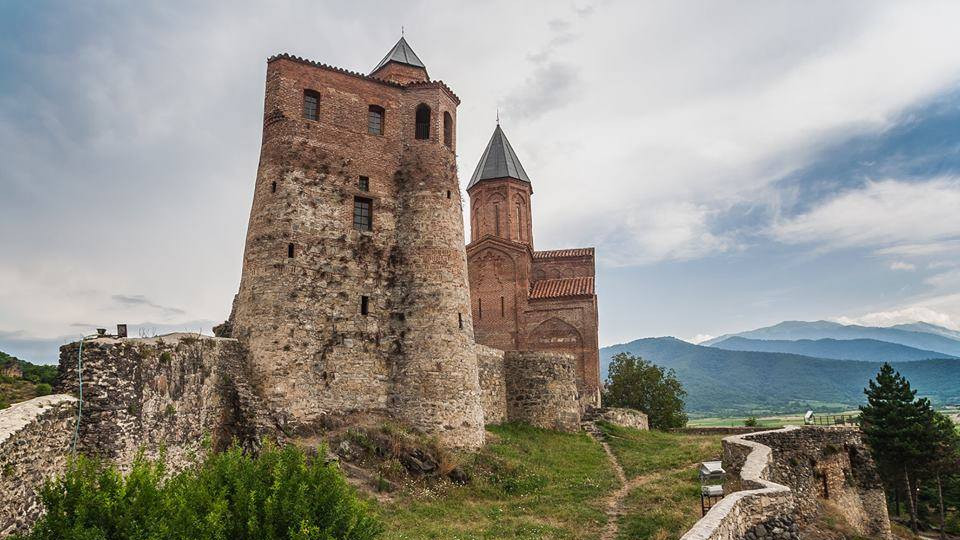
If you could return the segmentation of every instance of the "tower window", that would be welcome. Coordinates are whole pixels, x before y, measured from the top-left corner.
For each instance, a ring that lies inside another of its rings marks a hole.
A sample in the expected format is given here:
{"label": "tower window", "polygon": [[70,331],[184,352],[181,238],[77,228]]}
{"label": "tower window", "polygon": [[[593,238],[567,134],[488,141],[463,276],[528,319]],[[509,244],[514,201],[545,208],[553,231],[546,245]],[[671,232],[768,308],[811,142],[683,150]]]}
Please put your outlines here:
{"label": "tower window", "polygon": [[319,119],[318,112],[318,107],[320,96],[318,92],[311,90],[304,90],[303,107],[303,115],[306,119],[315,121]]}
{"label": "tower window", "polygon": [[431,110],[426,104],[421,104],[416,108],[415,123],[415,138],[417,139],[426,140],[430,138],[430,132]]}
{"label": "tower window", "polygon": [[495,235],[498,236],[500,235],[500,209],[499,205],[494,205],[494,215]]}
{"label": "tower window", "polygon": [[375,105],[370,105],[368,115],[368,133],[378,135],[383,135],[383,127],[385,111],[382,107]]}
{"label": "tower window", "polygon": [[288,258],[293,258],[294,256],[294,245],[293,243],[289,243],[287,252],[288,254]]}
{"label": "tower window", "polygon": [[446,193],[447,198],[450,199],[451,197],[451,191],[449,190],[447,190]]}
{"label": "tower window", "polygon": [[360,313],[364,316],[368,315],[369,311],[369,296],[361,296],[360,309]]}
{"label": "tower window", "polygon": [[505,317],[505,301],[503,296],[501,296],[500,299],[501,317]]}
{"label": "tower window", "polygon": [[458,323],[459,329],[463,330],[463,324],[462,313],[458,312]]}
{"label": "tower window", "polygon": [[355,197],[354,202],[353,227],[360,231],[370,231],[372,228],[372,211],[371,213],[372,202],[370,199],[358,197]]}
{"label": "tower window", "polygon": [[366,176],[360,176],[358,183],[358,189],[365,192],[369,191],[369,178]]}
{"label": "tower window", "polygon": [[276,193],[277,185],[276,181],[273,181],[271,185],[271,193]]}
{"label": "tower window", "polygon": [[452,148],[453,130],[453,121],[452,117],[449,112],[444,112],[444,123],[443,127],[444,131],[444,143],[447,147]]}
{"label": "tower window", "polygon": [[482,319],[482,312],[483,314],[482,305],[482,298],[480,299],[478,299],[478,319]]}

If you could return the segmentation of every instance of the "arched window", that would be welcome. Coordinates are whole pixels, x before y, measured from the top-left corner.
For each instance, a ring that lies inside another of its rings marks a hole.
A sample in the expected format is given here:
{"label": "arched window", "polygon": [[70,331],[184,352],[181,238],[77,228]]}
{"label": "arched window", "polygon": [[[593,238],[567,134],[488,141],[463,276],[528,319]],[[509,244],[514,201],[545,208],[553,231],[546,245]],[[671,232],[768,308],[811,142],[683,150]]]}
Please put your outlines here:
{"label": "arched window", "polygon": [[306,119],[315,121],[319,119],[319,109],[320,95],[318,92],[311,90],[304,90],[303,105],[303,117]]}
{"label": "arched window", "polygon": [[524,236],[524,225],[522,207],[521,203],[518,201],[516,205],[517,234],[518,240],[523,240]]}
{"label": "arched window", "polygon": [[431,109],[425,104],[421,104],[416,108],[415,123],[415,138],[417,139],[426,140],[430,138]]}
{"label": "arched window", "polygon": [[382,107],[375,105],[370,105],[368,115],[368,133],[378,135],[382,135],[383,133],[385,111]]}
{"label": "arched window", "polygon": [[443,127],[444,131],[444,143],[447,147],[452,148],[453,132],[453,121],[452,117],[449,112],[444,111],[444,123]]}

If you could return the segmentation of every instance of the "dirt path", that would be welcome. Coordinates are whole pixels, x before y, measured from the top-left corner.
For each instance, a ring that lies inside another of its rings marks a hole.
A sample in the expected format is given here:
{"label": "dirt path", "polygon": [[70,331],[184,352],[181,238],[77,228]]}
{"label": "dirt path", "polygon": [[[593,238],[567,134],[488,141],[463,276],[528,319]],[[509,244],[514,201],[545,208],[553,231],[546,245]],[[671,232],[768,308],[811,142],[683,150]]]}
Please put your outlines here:
{"label": "dirt path", "polygon": [[624,501],[627,496],[634,488],[648,480],[650,476],[642,475],[628,481],[623,468],[605,440],[603,435],[593,421],[584,425],[585,431],[601,445],[613,470],[620,484],[619,488],[608,497],[605,503],[605,514],[607,518],[607,523],[599,538],[601,540],[614,540],[619,530],[619,519],[624,513]]}

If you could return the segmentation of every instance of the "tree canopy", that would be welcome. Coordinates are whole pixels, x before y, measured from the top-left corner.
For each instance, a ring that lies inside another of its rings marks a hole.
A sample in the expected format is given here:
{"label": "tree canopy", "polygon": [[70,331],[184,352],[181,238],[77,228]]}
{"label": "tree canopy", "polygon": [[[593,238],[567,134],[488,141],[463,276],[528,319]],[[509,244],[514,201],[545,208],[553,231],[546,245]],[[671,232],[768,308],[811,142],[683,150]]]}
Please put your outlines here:
{"label": "tree canopy", "polygon": [[613,357],[609,367],[609,373],[603,396],[603,403],[608,406],[635,408],[647,414],[651,428],[662,430],[684,426],[688,418],[684,411],[684,399],[686,392],[672,369],[667,370],[641,358],[627,353],[619,353]]}

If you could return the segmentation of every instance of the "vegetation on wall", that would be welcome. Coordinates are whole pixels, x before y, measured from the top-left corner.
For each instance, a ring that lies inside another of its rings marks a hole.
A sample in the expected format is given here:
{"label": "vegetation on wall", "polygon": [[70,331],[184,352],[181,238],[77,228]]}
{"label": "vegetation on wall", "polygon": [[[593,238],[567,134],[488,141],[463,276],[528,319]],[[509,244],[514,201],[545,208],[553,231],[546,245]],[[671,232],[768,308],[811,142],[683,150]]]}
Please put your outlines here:
{"label": "vegetation on wall", "polygon": [[667,370],[639,357],[626,353],[619,353],[612,358],[609,367],[609,374],[604,388],[602,401],[606,406],[633,408],[644,412],[648,415],[650,428],[664,430],[685,426],[688,418],[684,411],[684,400],[686,392],[673,370]]}
{"label": "vegetation on wall", "polygon": [[162,462],[137,458],[128,474],[123,474],[112,464],[80,456],[72,460],[63,476],[43,487],[41,495],[46,512],[29,534],[17,540],[143,540],[180,539],[187,538],[253,540],[365,540],[379,537],[383,527],[348,485],[336,465],[326,463],[319,457],[310,458],[292,445],[281,449],[267,445],[257,458],[245,456],[238,447],[210,456],[196,467],[168,478]]}

